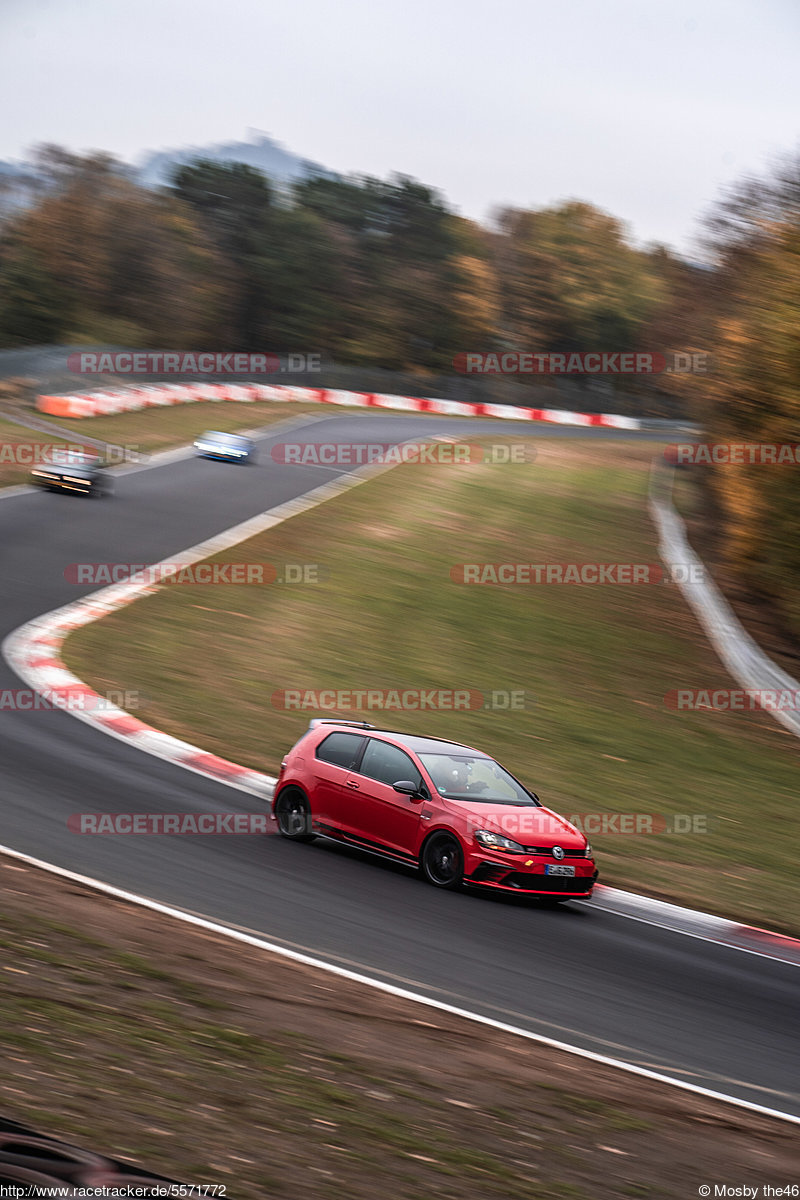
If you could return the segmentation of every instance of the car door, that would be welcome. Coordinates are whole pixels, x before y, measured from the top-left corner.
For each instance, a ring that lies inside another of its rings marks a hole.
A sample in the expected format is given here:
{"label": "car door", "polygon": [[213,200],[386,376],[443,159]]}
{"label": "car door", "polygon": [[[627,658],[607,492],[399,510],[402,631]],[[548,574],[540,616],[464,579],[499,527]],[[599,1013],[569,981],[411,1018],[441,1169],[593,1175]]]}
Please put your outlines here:
{"label": "car door", "polygon": [[422,801],[394,790],[393,784],[403,779],[422,786],[422,777],[419,769],[409,755],[398,747],[377,738],[369,738],[361,761],[349,775],[344,786],[345,797],[344,828],[354,836],[367,843],[408,856],[415,854]]}
{"label": "car door", "polygon": [[319,743],[316,749],[313,765],[313,788],[309,797],[314,821],[341,829],[345,805],[345,784],[354,765],[359,761],[366,738],[361,734],[337,731],[330,734]]}

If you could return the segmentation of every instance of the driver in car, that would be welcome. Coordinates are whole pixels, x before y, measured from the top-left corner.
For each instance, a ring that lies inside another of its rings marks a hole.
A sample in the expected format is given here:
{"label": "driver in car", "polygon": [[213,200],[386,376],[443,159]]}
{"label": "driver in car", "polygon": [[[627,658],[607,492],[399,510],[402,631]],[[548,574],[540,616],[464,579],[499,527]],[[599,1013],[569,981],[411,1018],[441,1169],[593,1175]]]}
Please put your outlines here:
{"label": "driver in car", "polygon": [[484,781],[475,780],[471,779],[471,766],[464,762],[456,762],[451,770],[449,787],[451,791],[458,794],[471,793],[477,793],[485,791],[487,786]]}

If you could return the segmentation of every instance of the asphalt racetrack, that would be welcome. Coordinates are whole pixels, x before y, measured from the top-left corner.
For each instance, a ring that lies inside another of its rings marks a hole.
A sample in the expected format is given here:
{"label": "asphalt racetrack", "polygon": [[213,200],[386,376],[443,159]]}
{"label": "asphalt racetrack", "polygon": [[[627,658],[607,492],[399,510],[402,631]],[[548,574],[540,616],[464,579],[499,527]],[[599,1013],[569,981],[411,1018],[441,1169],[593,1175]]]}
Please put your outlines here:
{"label": "asphalt racetrack", "polygon": [[[293,845],[275,835],[264,837],[81,837],[67,832],[67,817],[76,812],[260,811],[258,799],[145,754],[59,711],[1,711],[0,716],[0,843],[99,880],[264,936],[270,940],[492,1018],[757,1104],[800,1116],[799,1067],[793,1035],[797,1019],[796,966],[690,937],[582,903],[544,911],[514,898],[436,892],[408,871],[333,844]],[[64,580],[64,567],[73,562],[157,562],[256,514],[309,491],[346,470],[275,464],[268,445],[285,434],[273,429],[260,438],[260,464],[249,468],[186,457],[119,475],[114,499],[106,502],[26,490],[0,499],[0,638],[32,618],[80,597],[81,588]],[[305,420],[301,439],[329,442],[403,441],[436,433],[481,438],[522,434],[538,439],[576,436],[620,440],[620,432],[407,416],[358,414]],[[0,662],[0,690],[24,686],[4,661]],[[624,437],[664,440],[664,431]]]}

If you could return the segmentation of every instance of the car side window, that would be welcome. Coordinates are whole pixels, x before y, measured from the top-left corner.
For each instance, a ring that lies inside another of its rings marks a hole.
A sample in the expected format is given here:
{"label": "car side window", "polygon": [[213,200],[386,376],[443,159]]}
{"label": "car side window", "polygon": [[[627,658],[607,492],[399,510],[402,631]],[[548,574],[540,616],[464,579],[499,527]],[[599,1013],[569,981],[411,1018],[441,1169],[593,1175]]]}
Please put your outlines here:
{"label": "car side window", "polygon": [[361,735],[339,732],[334,732],[322,741],[316,749],[316,757],[325,762],[351,770],[357,762],[363,746],[365,738]]}
{"label": "car side window", "polygon": [[361,764],[357,771],[361,774],[391,786],[401,780],[410,780],[418,786],[423,782],[420,772],[411,759],[405,752],[394,746],[376,739],[370,739]]}

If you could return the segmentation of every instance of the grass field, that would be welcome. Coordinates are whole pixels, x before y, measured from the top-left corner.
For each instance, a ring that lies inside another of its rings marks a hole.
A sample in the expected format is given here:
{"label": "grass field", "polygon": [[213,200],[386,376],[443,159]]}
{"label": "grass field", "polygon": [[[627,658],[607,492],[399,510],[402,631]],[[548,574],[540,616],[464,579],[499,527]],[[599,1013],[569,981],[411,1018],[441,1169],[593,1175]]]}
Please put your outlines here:
{"label": "grass field", "polygon": [[151,699],[140,718],[213,751],[270,773],[317,711],[282,711],[271,698],[283,689],[427,688],[525,692],[523,711],[341,712],[408,730],[422,729],[477,745],[496,755],[554,808],[567,814],[634,813],[689,817],[694,833],[593,836],[603,881],[791,932],[798,932],[795,861],[800,842],[795,815],[798,754],[796,741],[764,713],[676,712],[663,699],[672,689],[734,687],[674,586],[465,586],[452,581],[451,568],[462,562],[657,562],[655,538],[644,504],[652,445],[584,441],[540,441],[535,465],[405,466],[225,554],[224,561],[319,565],[323,581],[315,584],[169,588],[77,633],[66,644],[67,663],[97,688],[135,688]]}

